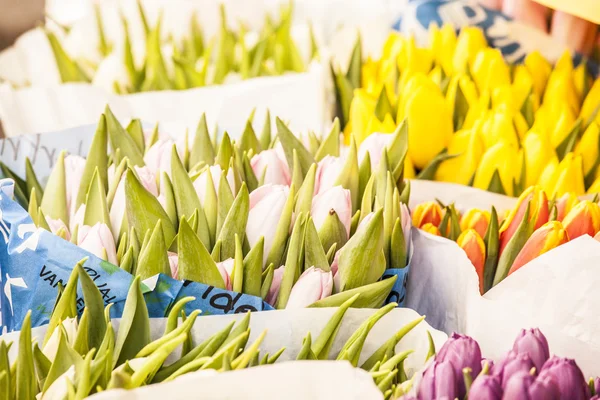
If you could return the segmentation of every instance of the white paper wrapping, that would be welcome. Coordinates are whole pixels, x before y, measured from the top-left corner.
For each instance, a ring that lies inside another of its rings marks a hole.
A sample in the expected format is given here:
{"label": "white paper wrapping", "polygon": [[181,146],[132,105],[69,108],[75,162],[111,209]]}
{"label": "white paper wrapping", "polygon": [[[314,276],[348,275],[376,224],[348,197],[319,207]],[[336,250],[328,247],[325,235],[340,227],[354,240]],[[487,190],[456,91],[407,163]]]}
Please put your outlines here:
{"label": "white paper wrapping", "polygon": [[597,289],[600,284],[600,243],[587,236],[579,238],[546,253],[512,274],[482,297],[478,289],[478,278],[472,265],[463,251],[452,241],[425,233],[414,228],[413,241],[415,248],[409,277],[407,306],[427,316],[427,320],[432,326],[448,333],[455,331],[470,335],[478,341],[485,356],[497,359],[509,350],[520,329],[539,327],[548,339],[551,353],[575,359],[586,376],[600,375],[600,296]]}
{"label": "white paper wrapping", "polygon": [[[294,359],[301,349],[303,337],[309,332],[315,339],[337,309],[331,308],[315,309],[283,310],[252,313],[250,321],[250,344],[266,329],[268,333],[260,347],[261,354],[269,353],[273,354],[283,347],[287,348],[276,363],[282,363],[281,369],[264,368],[255,372],[240,373],[240,379],[247,387],[249,398],[274,399],[287,398],[294,399],[369,398],[378,399],[381,397],[349,397],[343,396],[325,397],[339,392],[330,392],[336,388],[350,395],[356,390],[356,394],[372,395],[364,374],[350,370],[343,364],[322,364],[332,368],[331,373],[316,373],[324,368],[312,363],[283,363]],[[405,367],[409,377],[423,367],[428,350],[427,330],[431,333],[437,350],[441,347],[447,338],[446,334],[431,328],[426,322],[421,322],[399,342],[396,351],[415,350],[405,361]],[[379,347],[406,324],[419,317],[414,310],[396,308],[386,315],[376,324],[365,342],[359,364],[363,362]],[[199,343],[223,328],[232,321],[239,321],[245,315],[199,316],[193,329],[195,343]],[[345,314],[342,324],[333,346],[331,354],[337,354],[345,342],[365,319],[376,311],[371,309],[349,309]],[[167,392],[163,387],[159,393],[169,393],[169,396],[184,396],[193,387],[203,387],[193,379],[183,380],[181,390],[176,386],[170,387],[174,392]],[[265,382],[273,382],[267,373],[271,372],[289,376],[280,382],[288,382],[288,385],[276,384],[283,392],[275,390],[263,393],[259,390],[265,390]],[[222,399],[239,398],[239,387],[221,387],[221,392],[213,395],[223,397],[205,397],[212,399]],[[163,335],[166,319],[152,319],[151,324],[151,335],[154,340]],[[33,339],[42,343],[47,326],[32,329]],[[8,342],[18,340],[19,332],[13,332],[0,337]],[[9,356],[13,361],[18,351],[18,346],[12,345]],[[119,399],[122,397],[97,397],[101,399]],[[295,378],[301,383],[292,383],[289,379]],[[113,325],[118,329],[118,320],[113,320]],[[210,384],[218,389],[217,380]],[[343,383],[349,390],[338,388]],[[261,392],[267,397],[254,397]],[[115,392],[114,396],[121,396],[123,392]],[[143,389],[138,393],[145,394],[147,389]],[[312,366],[314,374],[308,370]],[[305,396],[295,397],[297,393]],[[337,380],[340,384],[331,384]],[[317,394],[324,397],[312,397]],[[307,379],[300,379],[303,375]]]}

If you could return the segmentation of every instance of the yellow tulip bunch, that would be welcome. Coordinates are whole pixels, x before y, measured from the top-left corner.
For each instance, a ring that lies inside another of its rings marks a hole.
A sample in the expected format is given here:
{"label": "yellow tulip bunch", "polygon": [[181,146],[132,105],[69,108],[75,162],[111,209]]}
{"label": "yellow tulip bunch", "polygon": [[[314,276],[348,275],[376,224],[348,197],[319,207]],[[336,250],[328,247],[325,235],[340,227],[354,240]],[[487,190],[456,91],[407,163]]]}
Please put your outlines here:
{"label": "yellow tulip bunch", "polygon": [[404,119],[408,121],[409,148],[407,162],[417,170],[417,178],[459,183],[516,197],[527,187],[538,184],[553,198],[570,191],[578,195],[600,191],[600,139],[600,80],[592,78],[584,62],[574,67],[571,55],[566,51],[553,67],[539,52],[530,53],[521,64],[507,64],[499,50],[489,47],[481,30],[474,27],[463,28],[458,37],[451,25],[441,27],[431,26],[429,46],[420,48],[413,38],[392,32],[383,46],[381,59],[362,61],[359,40],[355,47],[347,74],[334,72],[346,140],[353,136],[358,144],[373,132],[391,132]]}

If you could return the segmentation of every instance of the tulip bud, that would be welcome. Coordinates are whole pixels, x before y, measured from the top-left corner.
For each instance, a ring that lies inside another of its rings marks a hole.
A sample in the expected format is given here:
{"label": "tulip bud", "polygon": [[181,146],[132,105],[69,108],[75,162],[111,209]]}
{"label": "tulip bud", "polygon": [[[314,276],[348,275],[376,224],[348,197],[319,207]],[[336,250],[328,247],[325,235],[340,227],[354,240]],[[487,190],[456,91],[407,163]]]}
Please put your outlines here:
{"label": "tulip bud", "polygon": [[527,68],[533,80],[533,88],[538,97],[542,98],[549,76],[552,71],[552,67],[548,61],[537,51],[533,51],[525,57],[524,64]]}
{"label": "tulip bud", "polygon": [[556,218],[559,221],[563,221],[566,216],[579,201],[577,197],[574,193],[569,192],[562,195],[555,203],[557,213]]}
{"label": "tulip bud", "polygon": [[175,142],[171,139],[160,139],[145,152],[144,159],[145,164],[156,176],[161,171],[166,171],[170,176],[171,166],[171,150]]}
{"label": "tulip bud", "polygon": [[500,141],[504,141],[505,143],[513,148],[518,148],[519,144],[519,137],[514,127],[514,126],[510,109],[502,108],[497,110],[489,112],[478,127],[486,149],[488,149]]}
{"label": "tulip bud", "polygon": [[464,250],[467,256],[472,263],[479,278],[479,289],[481,294],[483,294],[484,279],[483,278],[484,268],[486,256],[486,251],[485,244],[481,236],[473,229],[467,229],[461,233],[457,240],[457,245]]}
{"label": "tulip bud", "polygon": [[513,352],[520,354],[527,354],[534,364],[537,370],[540,371],[543,365],[548,359],[550,354],[548,343],[545,337],[537,327],[533,329],[523,329],[522,328],[513,345]]}
{"label": "tulip bud", "polygon": [[561,400],[559,388],[551,378],[534,377],[528,372],[521,372],[512,376],[507,382],[504,389],[504,399],[527,400],[548,399]]}
{"label": "tulip bud", "polygon": [[320,230],[328,215],[332,211],[334,211],[346,229],[347,238],[350,234],[350,228],[352,216],[352,208],[351,195],[349,190],[345,189],[341,186],[336,186],[320,193],[314,197],[312,201],[311,214],[314,223],[317,230]]}
{"label": "tulip bud", "polygon": [[528,355],[523,353],[520,354],[510,350],[499,362],[495,364],[491,374],[499,379],[503,388],[505,388],[508,382],[513,375],[523,372],[528,373],[535,367],[535,365]]}
{"label": "tulip bud", "polygon": [[593,236],[600,231],[600,208],[597,203],[595,203],[589,200],[583,200],[572,208],[572,210],[567,214],[563,220],[563,225],[568,235],[569,241],[585,234]]}
{"label": "tulip bud", "polygon": [[412,216],[413,225],[418,228],[422,228],[424,224],[430,223],[437,227],[441,223],[442,215],[442,211],[440,205],[434,201],[430,201],[417,205],[413,211]]}
{"label": "tulip bud", "polygon": [[174,279],[178,279],[178,254],[173,252],[168,252],[168,258],[170,266],[171,274],[171,275]]}
{"label": "tulip bud", "polygon": [[453,59],[453,65],[455,72],[465,72],[467,67],[470,65],[479,51],[487,47],[487,42],[483,33],[482,30],[476,27],[463,27],[458,37]]}
{"label": "tulip bud", "polygon": [[[215,190],[216,193],[218,193],[218,187],[221,177],[223,173],[223,169],[218,165],[214,165],[203,171],[194,181],[193,185],[203,207],[206,196],[208,173],[210,173]],[[229,169],[226,176],[226,180],[233,193],[235,188],[235,182],[233,173],[233,169]]]}
{"label": "tulip bud", "polygon": [[585,194],[584,180],[582,158],[580,155],[576,156],[572,153],[568,153],[559,164],[553,163],[548,164],[541,176],[539,182],[540,186],[546,191],[549,197],[560,197],[565,193],[572,192],[577,196]]}
{"label": "tulip bud", "polygon": [[492,91],[496,88],[503,85],[509,86],[511,82],[510,73],[509,69],[499,49],[486,48],[479,51],[476,55],[471,66],[471,72],[480,92],[486,90]]}
{"label": "tulip bud", "polygon": [[330,188],[334,187],[338,177],[344,168],[345,160],[341,157],[326,156],[320,161],[319,161],[315,178],[315,190],[314,188],[315,195],[320,193]]}
{"label": "tulip bud", "polygon": [[532,260],[548,251],[569,241],[569,237],[563,226],[559,221],[550,221],[535,231],[527,241],[515,259],[509,271],[508,276]]}
{"label": "tulip bud", "polygon": [[478,343],[469,336],[453,333],[451,337],[447,340],[437,354],[435,358],[436,362],[450,362],[456,372],[461,371],[456,378],[457,395],[461,399],[466,393],[466,389],[462,374],[464,368],[471,368],[471,376],[477,376],[481,370],[481,351]]}
{"label": "tulip bud", "polygon": [[75,155],[69,155],[64,158],[65,173],[67,208],[69,210],[69,214],[72,215],[76,212],[76,201],[81,180],[86,161],[82,157]]}
{"label": "tulip bud", "polygon": [[521,172],[521,157],[516,149],[502,140],[491,147],[484,153],[476,172],[473,184],[474,187],[485,190],[489,189],[496,171],[499,176],[502,187],[501,192],[509,196],[513,196],[513,183],[519,180]]}
{"label": "tulip bud", "polygon": [[522,144],[525,156],[525,172],[526,176],[525,185],[527,187],[537,184],[538,180],[548,163],[552,160],[558,161],[554,148],[544,134],[531,130],[525,136],[522,142]]}
{"label": "tulip bud", "polygon": [[261,152],[253,156],[251,160],[251,166],[254,173],[259,180],[260,180],[264,173],[264,179],[263,184],[286,185],[290,185],[291,181],[291,174],[286,159],[281,157],[277,151],[273,149],[269,149]]}
{"label": "tulip bud", "polygon": [[460,223],[461,230],[464,231],[468,229],[474,229],[478,233],[480,237],[484,237],[489,225],[490,219],[490,212],[473,208],[467,211],[461,218]]}
{"label": "tulip bud", "polygon": [[391,142],[395,135],[383,133],[375,132],[367,137],[360,145],[358,149],[358,159],[360,164],[368,152],[371,164],[371,171],[377,171],[383,151]]}
{"label": "tulip bud", "polygon": [[435,175],[435,180],[440,181],[459,183],[467,186],[471,181],[477,169],[484,150],[483,143],[478,132],[474,129],[467,129],[456,132],[452,137],[448,146],[448,154],[455,154],[457,157],[445,160],[439,166]]}
{"label": "tulip bud", "polygon": [[106,259],[111,263],[116,265],[118,264],[116,254],[115,242],[112,233],[106,224],[96,223],[93,227],[83,226],[80,227],[78,233],[78,246],[101,258],[106,254],[108,258]]}
{"label": "tulip bud", "polygon": [[286,308],[304,308],[319,300],[331,295],[333,287],[333,277],[331,271],[326,272],[318,268],[310,267],[303,273],[294,285],[292,289],[287,303]]}
{"label": "tulip bud", "polygon": [[482,374],[477,377],[473,382],[468,394],[470,398],[474,399],[497,400],[501,400],[503,391],[501,385],[499,381],[495,376]]}
{"label": "tulip bud", "polygon": [[70,235],[68,227],[59,219],[57,220],[49,218],[51,217],[46,216],[46,221],[48,224],[52,233],[55,234],[61,230],[61,228],[65,231],[66,235],[65,240],[70,240]]}
{"label": "tulip bud", "polygon": [[231,274],[233,273],[234,265],[234,258],[229,258],[221,262],[216,263],[217,267],[225,285],[225,289],[232,290]]}
{"label": "tulip bud", "polygon": [[584,174],[587,175],[591,172],[593,168],[597,168],[596,164],[599,157],[600,125],[597,123],[592,121],[591,123],[585,131],[579,142],[576,146],[574,151],[576,155],[582,155]]}
{"label": "tulip bud", "polygon": [[582,372],[574,360],[570,359],[554,356],[545,362],[539,374],[539,379],[550,379],[555,383],[559,391],[561,399],[583,400],[590,398],[589,389]]}
{"label": "tulip bud", "polygon": [[419,385],[418,396],[419,400],[441,399],[443,398],[452,399],[456,398],[459,392],[456,386],[456,381],[463,378],[456,372],[456,368],[449,362],[435,360],[426,370]]}
{"label": "tulip bud", "polygon": [[523,219],[528,205],[530,206],[529,221],[534,222],[533,229],[536,230],[548,221],[549,217],[548,201],[545,192],[536,185],[525,190],[520,196],[515,206],[510,212],[502,224],[500,230],[500,255],[517,230],[519,225]]}
{"label": "tulip bud", "polygon": [[279,292],[284,273],[285,268],[286,267],[282,266],[274,270],[272,282],[267,296],[265,300],[269,305],[275,306]]}
{"label": "tulip bud", "polygon": [[246,235],[251,248],[259,241],[261,236],[264,237],[264,241],[263,262],[265,262],[273,244],[279,221],[281,219],[289,193],[289,187],[280,185],[265,185],[253,191],[250,195],[250,207],[246,229]]}
{"label": "tulip bud", "polygon": [[422,230],[433,235],[440,236],[442,236],[440,231],[439,228],[431,223],[427,223],[420,227],[421,231]]}

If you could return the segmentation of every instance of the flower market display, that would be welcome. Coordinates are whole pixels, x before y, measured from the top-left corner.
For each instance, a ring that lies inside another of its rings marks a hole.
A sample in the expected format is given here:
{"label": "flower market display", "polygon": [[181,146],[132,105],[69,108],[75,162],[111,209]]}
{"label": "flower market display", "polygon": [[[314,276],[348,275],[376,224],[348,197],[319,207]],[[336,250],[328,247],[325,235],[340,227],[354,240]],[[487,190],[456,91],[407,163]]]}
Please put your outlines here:
{"label": "flower market display", "polygon": [[[522,23],[521,18],[542,6],[523,0],[511,9],[501,0],[493,7],[510,12],[510,17],[469,0],[415,0],[402,5],[373,0],[222,1],[110,0],[65,12],[53,0],[45,23],[24,33],[12,46],[0,51],[0,122],[6,137],[0,139],[0,400],[207,398],[213,399],[534,400],[600,398],[600,295],[596,292],[600,281],[600,82],[597,58],[600,42],[583,55],[580,47]],[[560,11],[544,10],[549,30]]]}

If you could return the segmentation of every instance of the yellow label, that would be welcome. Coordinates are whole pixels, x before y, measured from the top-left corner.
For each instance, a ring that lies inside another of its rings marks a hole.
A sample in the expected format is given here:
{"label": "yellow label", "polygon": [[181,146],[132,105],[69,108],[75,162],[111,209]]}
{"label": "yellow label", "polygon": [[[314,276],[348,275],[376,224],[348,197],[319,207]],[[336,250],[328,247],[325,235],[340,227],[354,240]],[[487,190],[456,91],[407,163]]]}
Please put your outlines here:
{"label": "yellow label", "polygon": [[600,0],[535,0],[535,1],[548,7],[574,15],[597,24],[600,24]]}

